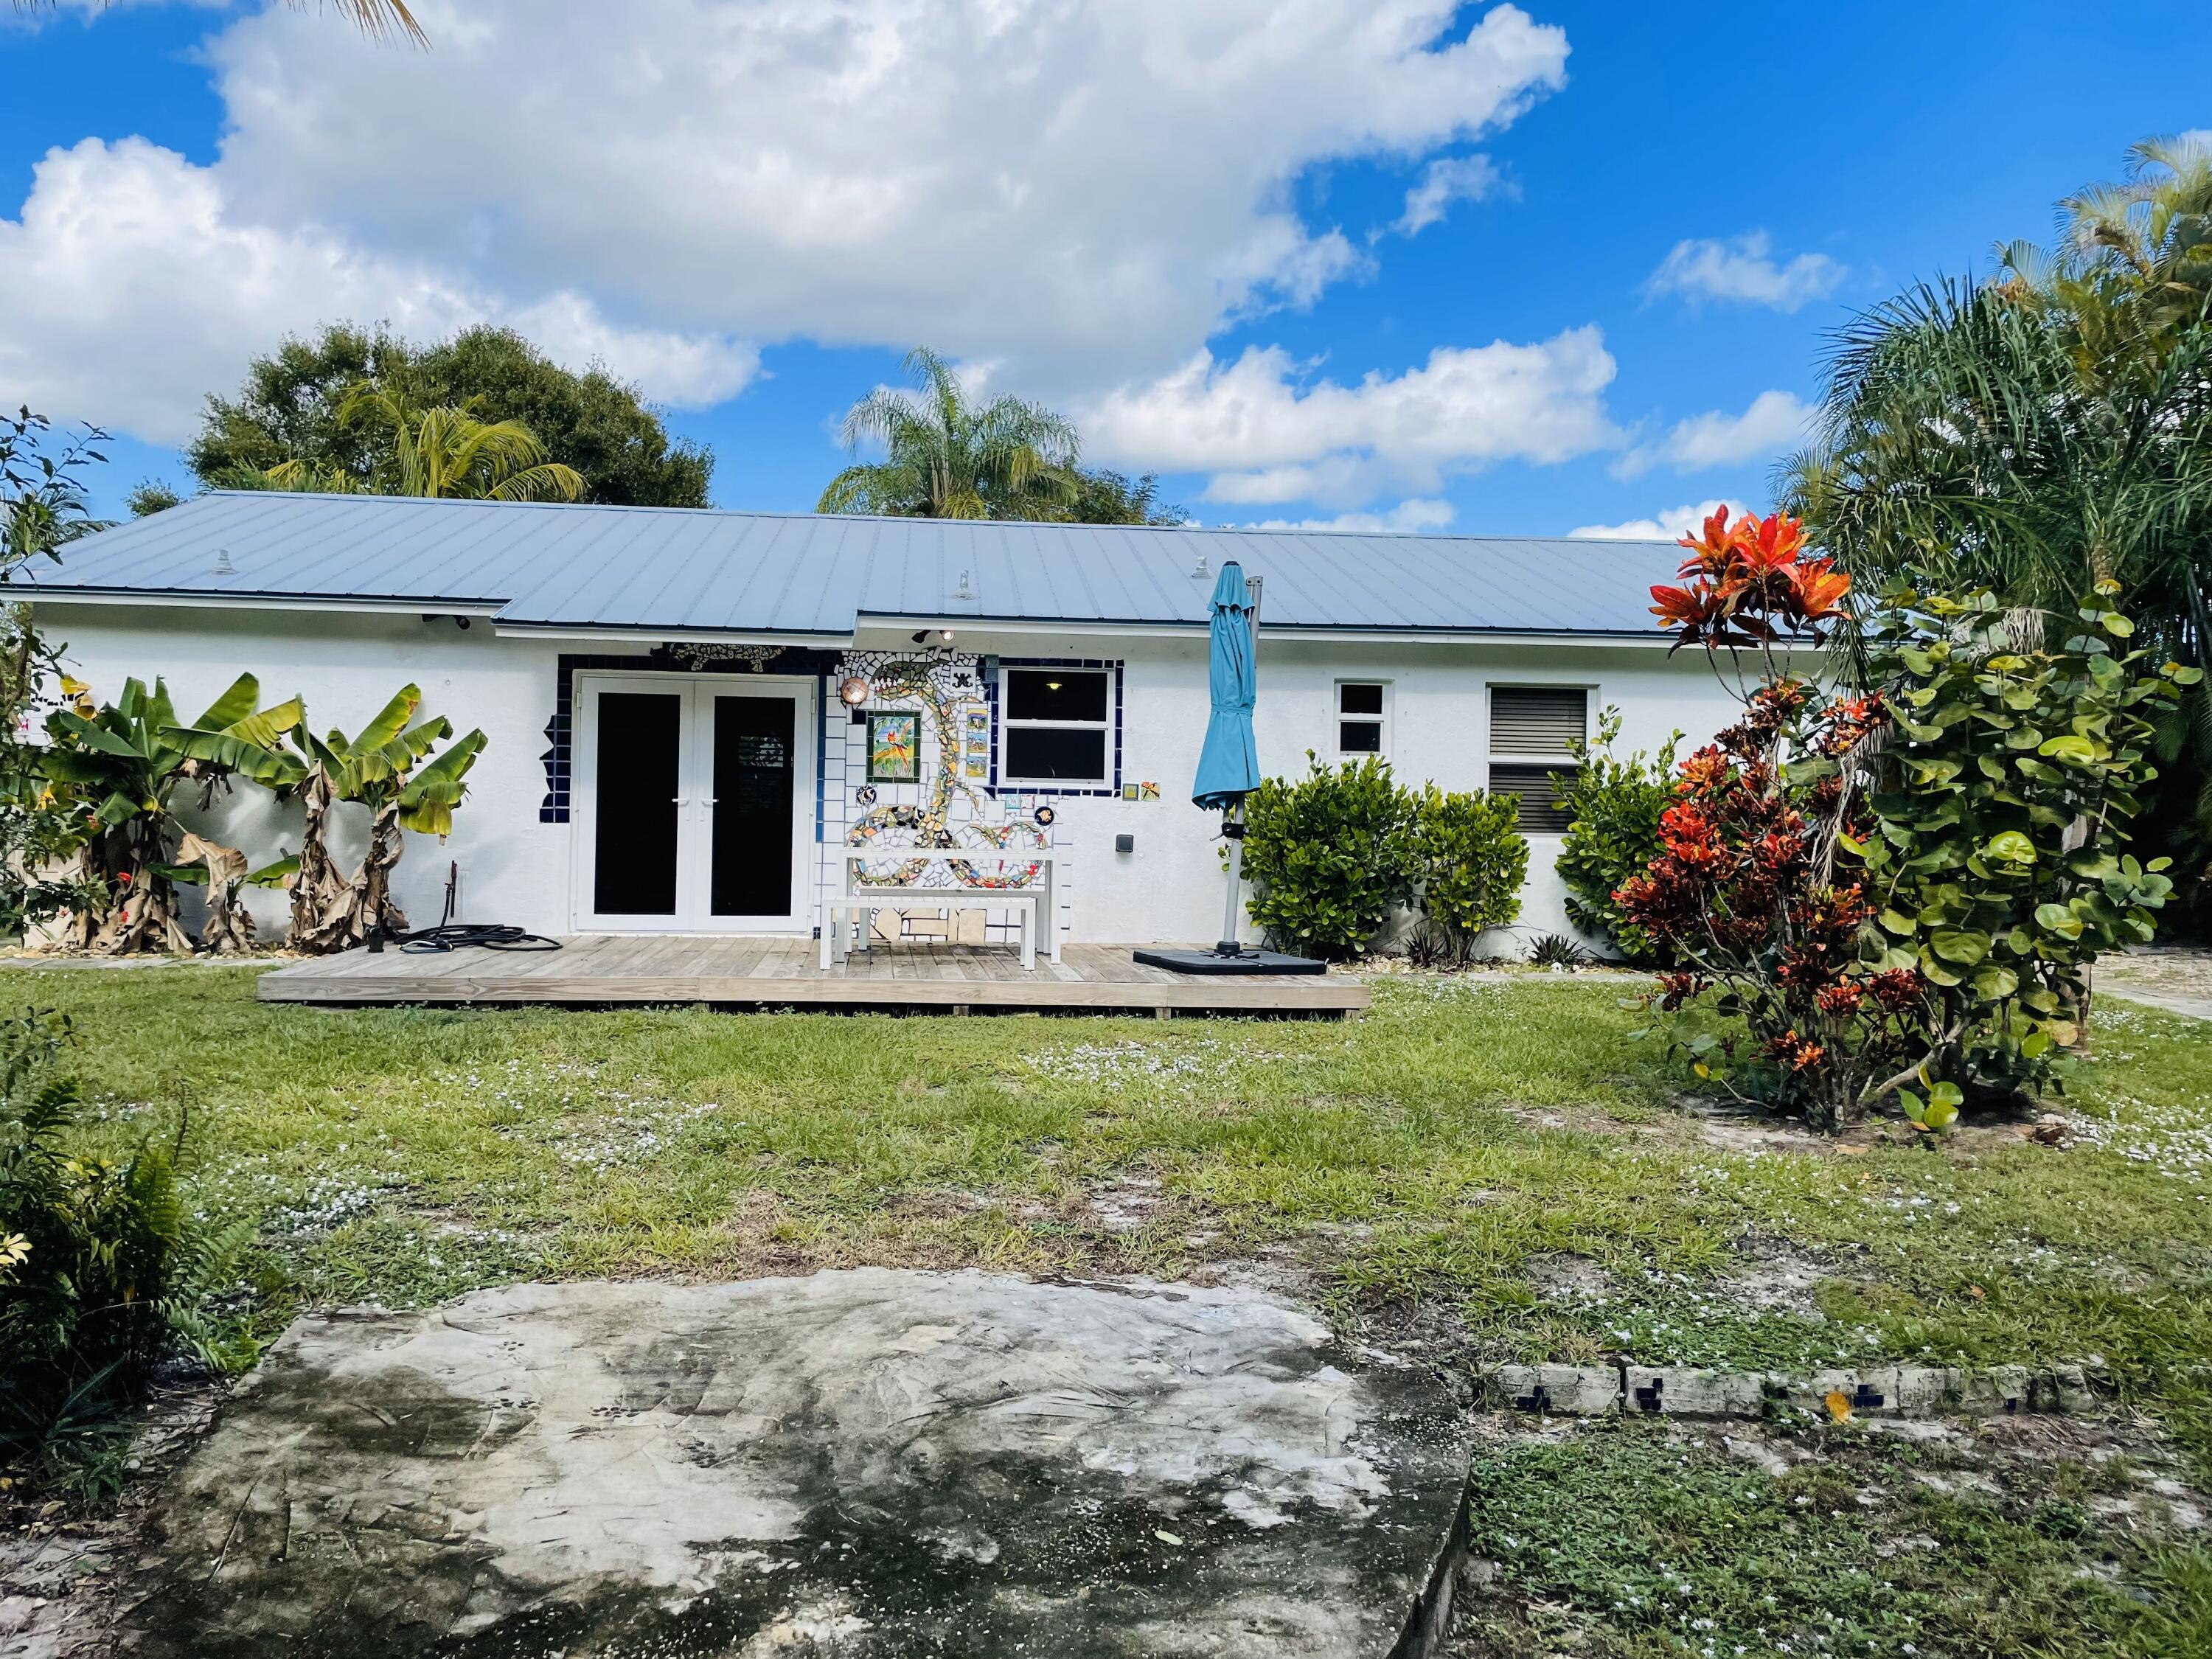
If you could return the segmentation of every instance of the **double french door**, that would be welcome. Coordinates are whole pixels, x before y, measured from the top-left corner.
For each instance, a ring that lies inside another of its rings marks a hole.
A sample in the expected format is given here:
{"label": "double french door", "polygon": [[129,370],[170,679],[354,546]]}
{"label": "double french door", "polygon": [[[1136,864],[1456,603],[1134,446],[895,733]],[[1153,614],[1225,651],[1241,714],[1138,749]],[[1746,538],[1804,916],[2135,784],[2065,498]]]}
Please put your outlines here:
{"label": "double french door", "polygon": [[807,881],[814,803],[815,681],[766,676],[633,675],[579,672],[574,683],[572,797],[577,828],[574,906],[580,931],[804,933],[812,926]]}

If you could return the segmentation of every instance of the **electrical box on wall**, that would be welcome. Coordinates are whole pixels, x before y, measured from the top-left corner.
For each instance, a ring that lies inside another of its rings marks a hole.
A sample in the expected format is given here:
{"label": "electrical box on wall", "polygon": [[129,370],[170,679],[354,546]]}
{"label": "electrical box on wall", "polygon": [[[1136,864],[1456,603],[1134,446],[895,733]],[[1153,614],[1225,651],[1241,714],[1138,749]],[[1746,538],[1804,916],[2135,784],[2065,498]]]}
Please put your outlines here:
{"label": "electrical box on wall", "polygon": [[1115,836],[1115,851],[1118,854],[1130,854],[1133,852],[1134,845],[1134,838],[1133,834],[1122,833]]}

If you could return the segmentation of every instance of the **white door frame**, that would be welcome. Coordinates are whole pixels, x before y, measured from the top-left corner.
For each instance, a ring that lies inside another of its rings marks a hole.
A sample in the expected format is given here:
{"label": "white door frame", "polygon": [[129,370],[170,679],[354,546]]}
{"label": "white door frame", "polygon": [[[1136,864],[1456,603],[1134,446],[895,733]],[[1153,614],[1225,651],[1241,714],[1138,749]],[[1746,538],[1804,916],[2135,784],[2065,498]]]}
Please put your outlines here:
{"label": "white door frame", "polygon": [[[727,675],[659,671],[575,670],[571,678],[571,793],[570,902],[572,931],[593,933],[807,936],[814,925],[812,896],[817,753],[819,738],[818,683],[814,676],[761,674]],[[599,916],[592,909],[593,852],[599,827],[597,768],[599,695],[608,691],[683,692],[679,763],[683,805],[678,815],[677,914],[670,919]],[[793,842],[791,908],[782,916],[714,916],[708,911],[714,697],[769,695],[788,696],[793,704]]]}

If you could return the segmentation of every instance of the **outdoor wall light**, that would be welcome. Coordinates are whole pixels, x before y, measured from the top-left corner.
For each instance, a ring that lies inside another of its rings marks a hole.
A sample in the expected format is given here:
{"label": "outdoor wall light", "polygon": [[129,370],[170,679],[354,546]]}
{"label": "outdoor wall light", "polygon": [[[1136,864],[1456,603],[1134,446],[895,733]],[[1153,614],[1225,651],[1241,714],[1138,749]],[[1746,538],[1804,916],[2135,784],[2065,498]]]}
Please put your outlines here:
{"label": "outdoor wall light", "polygon": [[855,675],[843,679],[839,689],[839,695],[842,702],[848,706],[856,708],[866,702],[870,694],[870,684],[865,677]]}

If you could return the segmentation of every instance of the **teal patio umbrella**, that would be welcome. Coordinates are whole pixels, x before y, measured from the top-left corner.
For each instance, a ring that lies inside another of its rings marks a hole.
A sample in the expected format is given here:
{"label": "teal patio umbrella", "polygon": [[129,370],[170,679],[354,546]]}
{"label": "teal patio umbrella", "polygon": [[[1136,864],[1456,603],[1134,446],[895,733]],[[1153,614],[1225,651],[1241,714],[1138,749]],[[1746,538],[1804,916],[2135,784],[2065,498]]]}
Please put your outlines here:
{"label": "teal patio umbrella", "polygon": [[1224,563],[1209,602],[1209,720],[1193,786],[1192,800],[1202,809],[1224,812],[1222,832],[1228,843],[1228,884],[1222,932],[1212,951],[1138,951],[1138,961],[1190,973],[1319,973],[1326,966],[1318,961],[1243,949],[1237,939],[1241,889],[1244,798],[1262,782],[1252,723],[1256,695],[1256,631],[1261,583],[1247,580],[1237,562]]}

